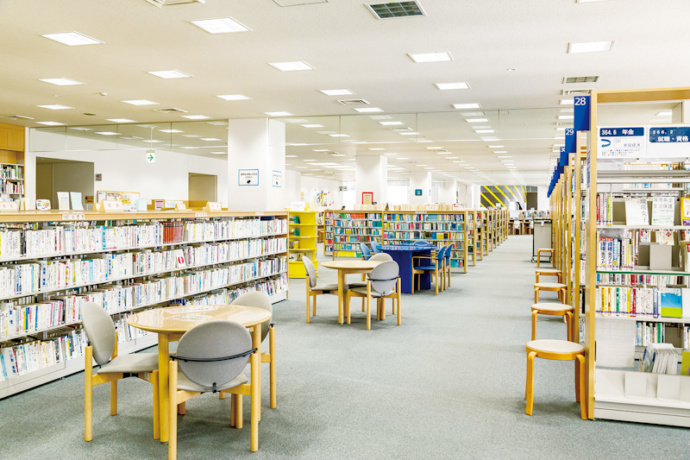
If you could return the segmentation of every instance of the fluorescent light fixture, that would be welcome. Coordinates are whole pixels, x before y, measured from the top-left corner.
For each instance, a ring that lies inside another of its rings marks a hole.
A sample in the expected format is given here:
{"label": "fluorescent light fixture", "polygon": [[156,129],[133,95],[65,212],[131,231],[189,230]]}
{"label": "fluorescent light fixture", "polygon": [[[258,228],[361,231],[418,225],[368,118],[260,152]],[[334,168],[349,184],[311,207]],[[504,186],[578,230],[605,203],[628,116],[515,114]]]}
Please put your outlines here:
{"label": "fluorescent light fixture", "polygon": [[116,132],[105,131],[103,132],[95,132],[95,134],[97,134],[107,136],[112,136],[120,134]]}
{"label": "fluorescent light fixture", "polygon": [[568,53],[581,53],[600,52],[611,51],[614,45],[614,41],[599,41],[595,42],[568,43]]}
{"label": "fluorescent light fixture", "polygon": [[308,162],[313,162],[317,160],[313,159],[306,159],[303,161]]}
{"label": "fluorescent light fixture", "polygon": [[283,62],[267,63],[271,66],[281,71],[296,71],[311,70],[315,70],[312,66],[302,61],[293,61],[289,62]]}
{"label": "fluorescent light fixture", "polygon": [[210,117],[203,115],[183,115],[182,118],[184,118],[192,120],[200,120],[209,119]]}
{"label": "fluorescent light fixture", "polygon": [[164,141],[160,140],[143,140],[143,142],[150,143],[161,143]]}
{"label": "fluorescent light fixture", "polygon": [[312,166],[339,166],[339,164],[337,163],[327,162],[323,162],[325,163],[311,163]]}
{"label": "fluorescent light fixture", "polygon": [[574,113],[574,108],[563,108],[558,111],[561,113]]}
{"label": "fluorescent light fixture", "polygon": [[383,112],[384,110],[378,107],[368,107],[364,108],[355,108],[354,110],[360,113],[372,113]]}
{"label": "fluorescent light fixture", "polygon": [[176,70],[165,70],[161,71],[152,71],[146,72],[163,79],[172,79],[187,78],[191,78],[192,76],[186,73]]}
{"label": "fluorescent light fixture", "polygon": [[449,155],[452,153],[448,151],[438,151],[437,153],[440,155]]}
{"label": "fluorescent light fixture", "polygon": [[495,133],[495,130],[491,129],[475,129],[475,132],[479,134],[484,134]]}
{"label": "fluorescent light fixture", "polygon": [[444,147],[436,146],[430,146],[425,148],[428,150],[433,150],[431,151],[438,150],[444,150]]}
{"label": "fluorescent light fixture", "polygon": [[435,86],[440,90],[453,90],[468,89],[469,87],[468,83],[464,82],[454,82],[452,83],[434,83]]}
{"label": "fluorescent light fixture", "polygon": [[78,32],[69,32],[67,33],[45,34],[44,33],[43,37],[63,44],[69,46],[77,46],[97,44],[101,44],[104,42],[85,35]]}
{"label": "fluorescent light fixture", "polygon": [[470,123],[477,123],[486,122],[490,121],[486,118],[469,118],[464,120],[467,122]]}
{"label": "fluorescent light fixture", "polygon": [[347,95],[351,95],[355,94],[351,91],[347,89],[332,89],[328,90],[321,90],[319,91],[328,96],[337,96]]}
{"label": "fluorescent light fixture", "polygon": [[452,57],[449,52],[443,52],[421,53],[412,54],[414,53],[408,53],[408,56],[413,62],[418,63],[444,62],[452,61]]}
{"label": "fluorescent light fixture", "polygon": [[468,109],[475,109],[480,108],[480,104],[478,103],[459,103],[455,104],[451,104],[451,106],[455,109],[461,110]]}
{"label": "fluorescent light fixture", "polygon": [[574,119],[574,115],[559,115],[558,118],[560,120],[572,120]]}
{"label": "fluorescent light fixture", "polygon": [[338,153],[333,155],[335,157],[344,157],[347,155],[345,154]]}
{"label": "fluorescent light fixture", "polygon": [[[81,127],[69,127],[68,129],[79,131],[91,131],[91,128]],[[132,137],[132,139],[142,139],[144,138],[138,137]]]}
{"label": "fluorescent light fixture", "polygon": [[566,127],[556,127],[556,130],[559,131],[565,131],[566,129]]}
{"label": "fluorescent light fixture", "polygon": [[482,136],[481,139],[486,142],[489,142],[498,140],[498,138],[493,136],[489,137],[486,137]]}
{"label": "fluorescent light fixture", "polygon": [[75,80],[74,80],[67,78],[48,78],[44,79],[39,79],[40,81],[51,84],[59,86],[85,85],[83,84],[86,84]]}
{"label": "fluorescent light fixture", "polygon": [[153,105],[157,105],[158,103],[148,100],[144,99],[141,99],[137,100],[126,100],[121,102],[136,106]]}
{"label": "fluorescent light fixture", "polygon": [[378,122],[383,126],[399,126],[404,125],[404,123],[400,121],[384,121],[382,122]]}
{"label": "fluorescent light fixture", "polygon": [[197,138],[201,137],[200,135],[190,134],[186,134],[182,135],[182,137],[191,138]]}
{"label": "fluorescent light fixture", "polygon": [[325,127],[324,125],[320,124],[303,124],[300,126],[307,128],[321,128]]}
{"label": "fluorescent light fixture", "polygon": [[489,145],[491,146],[487,146],[491,149],[496,149],[503,148],[506,146],[502,145]]}
{"label": "fluorescent light fixture", "polygon": [[561,99],[559,103],[561,104],[559,105],[573,105],[574,103],[574,99]]}
{"label": "fluorescent light fixture", "polygon": [[421,133],[415,132],[401,132],[400,135],[409,136],[415,135],[419,135]]}
{"label": "fluorescent light fixture", "polygon": [[52,104],[48,105],[38,105],[37,107],[53,110],[61,110],[74,109],[73,107],[57,104]]}
{"label": "fluorescent light fixture", "polygon": [[223,155],[227,154],[227,152],[219,151],[213,151],[215,152],[210,152],[210,154],[219,155]]}
{"label": "fluorescent light fixture", "polygon": [[42,121],[36,123],[48,126],[64,126],[65,124],[63,123],[51,121]]}
{"label": "fluorescent light fixture", "polygon": [[293,114],[289,112],[283,111],[278,111],[276,112],[265,112],[266,115],[273,117],[277,117],[292,116]]}
{"label": "fluorescent light fixture", "polygon": [[350,137],[349,135],[345,134],[339,134],[335,133],[337,134],[329,134],[330,137],[342,138],[346,137]]}
{"label": "fluorescent light fixture", "polygon": [[322,134],[326,135],[333,134],[336,132],[334,131],[317,131],[318,134]]}
{"label": "fluorescent light fixture", "polygon": [[191,21],[191,23],[207,32],[211,34],[231,33],[238,32],[248,31],[252,30],[230,17],[225,18],[221,18],[202,20]]}
{"label": "fluorescent light fixture", "polygon": [[376,147],[378,148],[370,148],[367,150],[374,151],[382,151],[386,149],[384,148]]}
{"label": "fluorescent light fixture", "polygon": [[167,133],[181,133],[185,131],[174,129],[161,129],[160,132]]}
{"label": "fluorescent light fixture", "polygon": [[221,139],[215,138],[202,138],[199,140],[206,141],[221,141]]}
{"label": "fluorescent light fixture", "polygon": [[199,148],[200,147],[189,146],[185,146],[180,148],[183,148],[181,149],[195,150]]}
{"label": "fluorescent light fixture", "polygon": [[226,95],[217,95],[217,97],[223,99],[227,101],[232,101],[247,100],[251,99],[250,97],[240,94],[230,94]]}
{"label": "fluorescent light fixture", "polygon": [[454,156],[452,157],[446,157],[447,160],[452,160],[457,159],[460,157],[456,157]]}
{"label": "fluorescent light fixture", "polygon": [[132,123],[136,122],[136,121],[124,118],[117,118],[113,119],[108,119],[106,120],[115,123]]}

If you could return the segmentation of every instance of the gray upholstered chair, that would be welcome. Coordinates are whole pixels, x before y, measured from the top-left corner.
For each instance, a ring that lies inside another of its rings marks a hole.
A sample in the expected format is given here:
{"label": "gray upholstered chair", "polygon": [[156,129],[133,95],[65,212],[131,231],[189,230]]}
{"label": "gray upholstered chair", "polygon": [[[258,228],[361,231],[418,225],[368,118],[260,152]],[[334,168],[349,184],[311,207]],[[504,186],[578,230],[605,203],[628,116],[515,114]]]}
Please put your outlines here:
{"label": "gray upholstered chair", "polygon": [[[84,437],[85,441],[92,441],[93,395],[93,387],[105,383],[110,383],[110,415],[117,415],[117,381],[125,377],[136,376],[153,384],[153,423],[154,439],[158,439],[160,435],[160,421],[158,375],[158,354],[146,353],[117,355],[117,334],[111,316],[99,305],[89,302],[84,302],[81,307],[81,312],[83,324],[89,343],[85,350],[85,374]],[[94,359],[100,368],[94,375],[93,366]]]}
{"label": "gray upholstered chair", "polygon": [[371,256],[370,261],[393,261],[393,258],[389,254],[381,252],[382,253],[377,253]]}
{"label": "gray upholstered chair", "polygon": [[[252,340],[247,328],[236,322],[224,320],[217,320],[201,323],[191,328],[180,338],[176,354],[172,355],[169,365],[169,394],[170,433],[168,447],[168,459],[176,459],[177,449],[177,406],[201,394],[211,392],[222,392],[232,394],[232,407],[230,425],[237,428],[242,428],[242,396],[250,396],[251,410],[250,448],[252,452],[258,451],[258,433],[260,394],[258,379],[260,357],[252,347]],[[251,380],[248,380],[243,371],[249,360],[251,364]]]}
{"label": "gray upholstered chair", "polygon": [[350,297],[357,296],[366,298],[366,314],[367,330],[371,329],[370,307],[372,297],[376,299],[378,303],[377,314],[377,319],[381,320],[385,318],[384,298],[392,298],[395,305],[397,299],[397,319],[397,325],[401,324],[400,286],[399,267],[396,261],[388,261],[380,264],[373,269],[367,277],[366,287],[360,287],[348,289],[346,300],[346,309],[347,323],[350,324]]}
{"label": "gray upholstered chair", "polygon": [[[338,283],[333,284],[317,285],[317,273],[312,261],[307,257],[303,256],[302,259],[304,265],[307,273],[306,286],[306,301],[307,323],[310,323],[310,299],[313,300],[313,305],[311,315],[316,316],[316,296],[323,294],[329,294],[338,295]],[[345,290],[348,287],[344,286]]]}
{"label": "gray upholstered chair", "polygon": [[[380,252],[372,255],[368,260],[371,261],[393,261],[393,259],[390,255],[386,253]],[[366,275],[362,273],[362,282],[348,283],[348,289],[366,287]],[[366,311],[365,310],[365,299],[366,298],[362,297],[362,312]],[[393,307],[392,314],[396,313],[395,303],[393,303]]]}
{"label": "gray upholstered chair", "polygon": [[[276,408],[277,399],[276,392],[276,378],[275,345],[275,331],[273,323],[265,322],[261,324],[261,343],[269,336],[268,353],[264,352],[262,347],[261,360],[262,363],[269,363],[270,367],[270,408]],[[266,293],[258,291],[252,291],[241,295],[230,304],[235,305],[250,306],[265,309],[272,313],[272,304],[270,298]]]}

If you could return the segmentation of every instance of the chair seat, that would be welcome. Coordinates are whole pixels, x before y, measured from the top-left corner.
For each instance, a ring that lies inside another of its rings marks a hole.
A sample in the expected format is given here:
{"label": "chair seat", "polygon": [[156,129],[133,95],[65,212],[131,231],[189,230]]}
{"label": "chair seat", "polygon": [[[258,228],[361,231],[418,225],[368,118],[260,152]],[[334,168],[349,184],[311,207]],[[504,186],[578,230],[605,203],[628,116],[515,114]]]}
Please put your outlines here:
{"label": "chair seat", "polygon": [[560,274],[561,272],[561,270],[553,268],[537,268],[536,267],[535,272],[539,272],[541,274]]}
{"label": "chair seat", "polygon": [[550,248],[538,248],[537,251],[544,252],[554,252],[554,249]]}
{"label": "chair seat", "polygon": [[[357,287],[349,290],[352,292],[366,296],[367,294],[367,290],[366,286],[364,287]],[[395,292],[394,290],[393,290],[386,294],[382,294],[375,292],[371,289],[370,293],[373,298],[384,297],[391,294]]]}
{"label": "chair seat", "polygon": [[366,288],[367,284],[366,282],[356,282],[354,283],[348,283],[347,285],[347,289],[359,288],[363,287]]}
{"label": "chair seat", "polygon": [[[311,287],[311,291],[337,291],[338,289],[338,285],[339,284],[335,283],[334,284],[330,284],[318,285],[318,284],[312,288]],[[342,287],[346,290],[347,286]]]}
{"label": "chair seat", "polygon": [[[214,390],[212,388],[201,386],[189,380],[182,372],[178,372],[178,389],[180,390],[198,392],[210,392]],[[216,388],[218,391],[225,390],[236,387],[249,381],[245,374],[243,372],[229,382],[221,386]]]}
{"label": "chair seat", "polygon": [[133,354],[126,354],[117,356],[107,364],[98,369],[98,374],[117,373],[131,373],[150,372],[158,369],[158,354],[150,353],[137,353]]}
{"label": "chair seat", "polygon": [[546,289],[559,289],[564,288],[567,286],[564,284],[560,283],[542,282],[538,282],[540,283],[535,283],[535,288]]}
{"label": "chair seat", "polygon": [[412,268],[415,270],[430,271],[434,271],[438,268],[434,265],[426,265],[422,266],[416,266]]}
{"label": "chair seat", "polygon": [[583,352],[584,348],[581,344],[563,340],[543,339],[531,341],[526,344],[527,351],[532,351],[557,354],[571,354]]}
{"label": "chair seat", "polygon": [[533,304],[531,308],[535,310],[552,312],[553,311],[572,311],[573,307],[569,305],[561,303],[551,302],[545,302],[541,303]]}

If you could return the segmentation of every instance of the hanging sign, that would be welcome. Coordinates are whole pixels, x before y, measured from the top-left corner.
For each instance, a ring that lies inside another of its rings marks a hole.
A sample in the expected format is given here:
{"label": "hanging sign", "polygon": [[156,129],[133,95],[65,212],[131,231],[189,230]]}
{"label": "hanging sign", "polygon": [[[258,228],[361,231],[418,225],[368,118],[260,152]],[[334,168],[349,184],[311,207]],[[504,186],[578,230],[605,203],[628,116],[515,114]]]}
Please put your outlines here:
{"label": "hanging sign", "polygon": [[638,158],[647,156],[647,148],[645,136],[645,127],[603,127],[599,129],[599,137],[598,158],[615,158],[634,157]]}
{"label": "hanging sign", "polygon": [[259,186],[259,169],[238,169],[238,186]]}
{"label": "hanging sign", "polygon": [[576,96],[574,99],[574,129],[577,133],[577,131],[590,131],[590,96]]}
{"label": "hanging sign", "polygon": [[648,127],[649,135],[648,134],[647,156],[652,157],[688,157],[688,147],[690,143],[690,127],[685,127],[671,126],[669,127]]}
{"label": "hanging sign", "polygon": [[566,154],[575,153],[576,149],[576,143],[575,128],[566,128],[565,133],[565,150]]}

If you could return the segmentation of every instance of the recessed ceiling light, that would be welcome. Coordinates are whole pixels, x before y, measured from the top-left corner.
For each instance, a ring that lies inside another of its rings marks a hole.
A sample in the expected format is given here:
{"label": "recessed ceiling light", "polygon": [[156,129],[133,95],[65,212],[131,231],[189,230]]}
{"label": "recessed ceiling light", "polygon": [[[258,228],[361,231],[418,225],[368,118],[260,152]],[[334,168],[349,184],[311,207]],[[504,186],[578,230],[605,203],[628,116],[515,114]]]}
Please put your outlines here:
{"label": "recessed ceiling light", "polygon": [[321,128],[325,127],[324,125],[320,124],[303,124],[300,126],[307,128]]}
{"label": "recessed ceiling light", "polygon": [[360,113],[370,113],[383,112],[384,110],[378,107],[368,107],[364,108],[355,108],[354,110]]}
{"label": "recessed ceiling light", "polygon": [[470,123],[476,123],[487,122],[489,121],[488,118],[469,118],[464,120],[467,122]]}
{"label": "recessed ceiling light", "polygon": [[487,147],[491,148],[489,149],[494,149],[503,148],[506,146],[502,145],[491,145]]}
{"label": "recessed ceiling light", "polygon": [[560,120],[572,120],[574,119],[574,115],[559,115],[558,118]]}
{"label": "recessed ceiling light", "polygon": [[221,141],[221,139],[215,138],[202,138],[199,140],[206,141]]}
{"label": "recessed ceiling light", "polygon": [[312,66],[302,61],[293,61],[289,62],[285,62],[267,63],[278,70],[283,71],[296,71],[311,70],[315,70]]}
{"label": "recessed ceiling light", "polygon": [[48,105],[38,105],[37,107],[53,110],[61,110],[74,109],[73,107],[57,104],[52,104]]}
{"label": "recessed ceiling light", "polygon": [[421,133],[415,132],[401,132],[400,135],[409,136],[414,135],[418,135]]}
{"label": "recessed ceiling light", "polygon": [[313,151],[318,152],[327,152],[331,150],[327,149],[313,149]]}
{"label": "recessed ceiling light", "polygon": [[321,90],[319,91],[328,96],[337,96],[347,95],[351,95],[355,94],[351,91],[347,89],[332,89],[328,90]]}
{"label": "recessed ceiling light", "polygon": [[444,150],[444,147],[436,146],[430,146],[425,148],[428,150]]}
{"label": "recessed ceiling light", "polygon": [[275,112],[265,112],[265,114],[270,116],[273,117],[277,117],[292,116],[293,114],[289,112],[283,111],[279,111]]}
{"label": "recessed ceiling light", "polygon": [[475,132],[479,134],[484,134],[495,133],[495,130],[491,129],[475,129]]}
{"label": "recessed ceiling light", "polygon": [[218,155],[223,155],[227,154],[227,152],[219,151],[213,151],[215,152],[210,152],[211,154]]}
{"label": "recessed ceiling light", "polygon": [[613,47],[615,41],[600,41],[596,42],[591,42],[569,43],[567,53],[580,53],[597,52],[601,52],[610,51]]}
{"label": "recessed ceiling light", "polygon": [[498,140],[498,138],[493,136],[487,137],[481,136],[481,139],[486,142],[489,142]]}
{"label": "recessed ceiling light", "polygon": [[334,133],[336,134],[329,134],[330,137],[335,137],[339,138],[350,137],[349,135],[345,134],[340,134]]}
{"label": "recessed ceiling light", "polygon": [[452,61],[452,57],[449,52],[434,52],[432,53],[417,53],[419,54],[408,53],[408,56],[413,62],[418,63],[444,62]]}
{"label": "recessed ceiling light", "polygon": [[377,147],[378,148],[370,148],[367,150],[374,151],[381,151],[385,150],[385,148],[381,148]]}
{"label": "recessed ceiling light", "polygon": [[574,103],[574,99],[561,99],[560,101],[560,105],[573,105]]}
{"label": "recessed ceiling light", "polygon": [[[504,154],[508,152],[506,151],[495,151],[492,153],[497,154]],[[500,156],[499,158],[501,158]]]}
{"label": "recessed ceiling light", "polygon": [[[91,129],[90,128],[82,127],[69,127],[68,129],[79,131],[91,131]],[[132,137],[132,139],[142,139],[144,138],[138,137]]]}
{"label": "recessed ceiling light", "polygon": [[448,151],[438,151],[437,153],[440,155],[449,155],[452,153]]}
{"label": "recessed ceiling light", "polygon": [[434,83],[435,86],[440,90],[451,90],[468,89],[469,85],[465,82],[455,82],[451,83]]}
{"label": "recessed ceiling light", "polygon": [[68,33],[44,34],[42,36],[51,40],[56,41],[65,45],[70,46],[77,46],[97,44],[102,44],[103,42],[99,40],[92,38],[80,33],[76,32],[70,32]]}
{"label": "recessed ceiling light", "polygon": [[51,121],[42,121],[36,123],[48,126],[64,126],[65,124],[63,123]]}
{"label": "recessed ceiling light", "polygon": [[404,125],[404,123],[400,121],[384,121],[382,122],[378,122],[383,126],[397,126]]}
{"label": "recessed ceiling light", "polygon": [[114,119],[107,119],[107,121],[110,121],[114,123],[132,123],[136,122],[136,121],[124,118],[116,118]]}
{"label": "recessed ceiling light", "polygon": [[193,24],[211,34],[231,33],[236,32],[250,31],[250,29],[232,18],[228,17],[226,18],[222,18],[202,20],[190,21]]}
{"label": "recessed ceiling light", "polygon": [[559,131],[565,131],[566,129],[566,127],[557,127],[556,130]]}
{"label": "recessed ceiling light", "polygon": [[203,115],[183,115],[182,118],[184,118],[192,120],[200,120],[209,119],[210,117]]}
{"label": "recessed ceiling light", "polygon": [[475,109],[480,108],[480,104],[478,103],[459,103],[457,104],[451,104],[451,106],[455,109],[460,109],[458,110],[467,109]]}
{"label": "recessed ceiling light", "polygon": [[126,100],[121,102],[136,106],[153,105],[157,105],[158,103],[149,100],[142,99],[138,100]]}
{"label": "recessed ceiling light", "polygon": [[232,101],[247,100],[251,99],[251,98],[242,94],[229,94],[227,95],[217,95],[217,97],[227,101]]}
{"label": "recessed ceiling light", "polygon": [[163,79],[191,78],[192,76],[186,73],[176,70],[165,70],[161,71],[152,71],[146,72]]}
{"label": "recessed ceiling light", "polygon": [[182,135],[182,137],[191,138],[197,138],[201,137],[200,135],[190,134],[186,134]]}
{"label": "recessed ceiling light", "polygon": [[460,158],[458,157],[455,156],[451,157],[446,157],[447,160],[454,160]]}
{"label": "recessed ceiling light", "polygon": [[164,141],[160,140],[143,140],[143,142],[148,143],[161,143]]}
{"label": "recessed ceiling light", "polygon": [[333,134],[336,132],[334,131],[317,131],[318,134],[322,134],[326,135]]}
{"label": "recessed ceiling light", "polygon": [[86,84],[75,80],[74,80],[67,78],[48,78],[44,79],[38,79],[41,81],[51,84],[59,86],[85,85],[83,84]]}
{"label": "recessed ceiling light", "polygon": [[116,132],[105,131],[103,132],[95,132],[95,134],[103,135],[106,136],[111,136],[120,134]]}
{"label": "recessed ceiling light", "polygon": [[161,129],[158,131],[166,133],[181,133],[185,131],[174,129]]}

